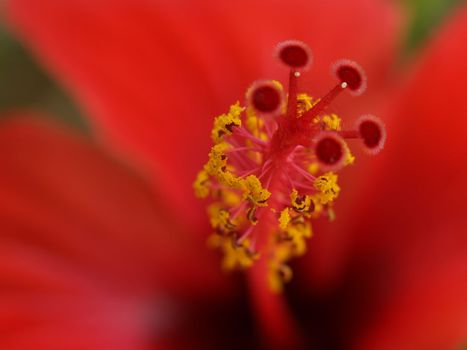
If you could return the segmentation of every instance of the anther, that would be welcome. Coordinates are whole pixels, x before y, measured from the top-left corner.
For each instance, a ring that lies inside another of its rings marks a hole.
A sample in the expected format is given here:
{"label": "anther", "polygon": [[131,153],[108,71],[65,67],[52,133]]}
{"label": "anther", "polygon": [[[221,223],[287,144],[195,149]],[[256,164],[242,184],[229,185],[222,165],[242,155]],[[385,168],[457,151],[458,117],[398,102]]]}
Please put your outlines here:
{"label": "anther", "polygon": [[346,146],[344,140],[338,134],[334,132],[324,131],[317,136],[315,140],[315,154],[321,166],[324,171],[334,171],[339,169],[344,163],[345,158]]}
{"label": "anther", "polygon": [[247,93],[247,101],[250,106],[254,108],[255,111],[262,115],[276,115],[280,113],[283,101],[283,94],[281,88],[275,83],[271,81],[260,80],[253,83],[249,89]]}

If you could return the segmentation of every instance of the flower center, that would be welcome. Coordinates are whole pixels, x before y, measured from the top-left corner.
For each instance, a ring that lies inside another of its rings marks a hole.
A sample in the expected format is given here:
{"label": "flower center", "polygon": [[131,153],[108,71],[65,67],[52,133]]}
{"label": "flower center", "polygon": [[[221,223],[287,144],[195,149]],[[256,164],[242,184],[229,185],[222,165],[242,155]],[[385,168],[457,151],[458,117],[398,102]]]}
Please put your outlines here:
{"label": "flower center", "polygon": [[349,60],[338,61],[333,68],[339,83],[323,97],[317,99],[298,91],[299,78],[311,63],[311,51],[303,42],[291,40],[278,45],[276,55],[282,64],[290,69],[288,96],[278,81],[256,81],[248,90],[246,96],[247,105],[233,104],[227,113],[215,118],[211,135],[213,142],[208,161],[198,175],[194,184],[195,194],[201,198],[209,198],[208,213],[212,229],[209,244],[223,253],[222,267],[226,269],[249,268],[261,259],[265,259],[267,267],[265,279],[273,292],[281,292],[283,284],[292,278],[292,272],[288,265],[289,260],[305,253],[308,239],[312,234],[312,220],[324,215],[331,220],[335,217],[332,206],[340,191],[336,171],[355,161],[344,139],[361,138],[369,153],[375,153],[383,147],[385,138],[384,126],[376,117],[369,115],[361,117],[353,130],[342,130],[341,120],[336,114],[326,112],[327,108],[342,91],[346,90],[355,95],[361,94],[366,86],[366,78],[360,66]]}

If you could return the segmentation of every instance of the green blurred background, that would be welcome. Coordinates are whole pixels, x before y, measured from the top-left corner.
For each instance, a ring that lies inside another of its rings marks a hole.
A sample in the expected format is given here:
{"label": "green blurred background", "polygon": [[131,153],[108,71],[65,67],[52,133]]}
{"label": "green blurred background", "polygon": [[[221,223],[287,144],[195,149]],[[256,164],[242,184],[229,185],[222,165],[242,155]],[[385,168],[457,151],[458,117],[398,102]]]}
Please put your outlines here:
{"label": "green blurred background", "polygon": [[[0,118],[5,114],[1,112],[14,110],[20,107],[42,112],[50,118],[58,118],[62,121],[86,133],[90,134],[90,129],[80,112],[60,86],[47,75],[21,45],[8,32],[4,26],[0,24]],[[418,50],[437,28],[455,9],[463,0],[400,0],[402,6],[406,7],[410,17],[406,30],[401,58],[402,62],[417,54]]]}

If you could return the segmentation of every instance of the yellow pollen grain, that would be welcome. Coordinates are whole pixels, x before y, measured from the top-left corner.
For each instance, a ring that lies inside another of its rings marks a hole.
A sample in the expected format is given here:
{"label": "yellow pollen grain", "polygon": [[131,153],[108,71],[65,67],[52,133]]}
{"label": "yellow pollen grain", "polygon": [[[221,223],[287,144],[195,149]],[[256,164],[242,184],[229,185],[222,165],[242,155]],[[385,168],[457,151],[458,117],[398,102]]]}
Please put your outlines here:
{"label": "yellow pollen grain", "polygon": [[292,277],[292,272],[290,268],[285,264],[291,257],[291,247],[289,242],[283,242],[276,245],[273,250],[271,258],[268,263],[268,273],[267,278],[269,287],[271,291],[275,293],[279,293],[283,291],[283,284],[289,281]]}
{"label": "yellow pollen grain", "polygon": [[249,175],[249,176],[245,178],[243,185],[244,185],[244,198],[249,200],[256,206],[267,206],[267,201],[271,195],[271,194],[268,190],[263,188],[261,182],[257,177],[253,175]]}
{"label": "yellow pollen grain", "polygon": [[344,164],[345,166],[352,165],[355,161],[355,156],[351,153],[350,149],[346,143],[344,143],[344,149],[345,155]]}
{"label": "yellow pollen grain", "polygon": [[201,170],[198,174],[195,181],[193,185],[193,187],[195,191],[195,195],[199,198],[205,198],[209,195],[210,189],[209,179],[209,175],[205,170]]}
{"label": "yellow pollen grain", "polygon": [[299,195],[297,190],[293,189],[290,195],[291,203],[292,207],[296,210],[301,212],[305,212],[309,211],[312,203],[312,199],[309,195],[301,196]]}
{"label": "yellow pollen grain", "polygon": [[320,204],[327,204],[333,201],[337,198],[340,191],[340,188],[337,183],[338,178],[337,174],[332,172],[328,172],[318,177],[314,182],[314,186],[319,192],[318,197]]}
{"label": "yellow pollen grain", "polygon": [[224,189],[220,191],[220,198],[225,205],[225,206],[229,207],[233,207],[238,205],[241,203],[242,199],[241,195],[233,190]]}
{"label": "yellow pollen grain", "polygon": [[214,125],[211,134],[212,139],[215,144],[219,143],[223,141],[224,136],[232,134],[232,128],[241,126],[241,122],[240,115],[246,109],[243,107],[241,107],[239,101],[237,103],[231,106],[229,111],[227,114],[223,114],[215,118]]}
{"label": "yellow pollen grain", "polygon": [[290,213],[289,212],[289,208],[286,208],[282,210],[279,217],[279,226],[281,230],[286,230],[287,226],[288,226],[291,219]]}
{"label": "yellow pollen grain", "polygon": [[312,97],[305,93],[300,93],[298,94],[297,95],[297,117],[301,117],[302,116],[314,106],[317,102],[317,101],[312,99]]}
{"label": "yellow pollen grain", "polygon": [[294,251],[294,256],[299,256],[303,255],[306,251],[306,239],[311,237],[312,233],[311,226],[309,222],[299,222],[295,224],[289,225],[286,232],[288,236],[291,240]]}
{"label": "yellow pollen grain", "polygon": [[253,135],[263,141],[267,141],[268,140],[268,136],[267,135],[264,131],[264,124],[265,124],[264,120],[258,117],[252,107],[247,107],[245,115],[246,115],[246,119],[245,121],[246,127],[252,134]]}
{"label": "yellow pollen grain", "polygon": [[213,146],[209,154],[209,159],[207,164],[205,165],[204,170],[210,175],[216,178],[218,182],[230,188],[240,188],[242,184],[242,179],[234,175],[230,170],[227,164],[228,158],[225,151],[229,148],[229,145],[225,143],[220,143]]}
{"label": "yellow pollen grain", "polygon": [[341,119],[335,114],[330,114],[322,117],[322,121],[325,126],[326,131],[327,130],[336,131],[340,131],[341,129]]}
{"label": "yellow pollen grain", "polygon": [[223,232],[228,232],[234,229],[235,225],[230,221],[230,213],[226,210],[221,207],[218,203],[214,203],[208,207],[208,213],[210,221],[212,228],[217,229]]}
{"label": "yellow pollen grain", "polygon": [[248,240],[243,241],[242,243],[238,243],[233,236],[222,236],[214,234],[209,237],[208,241],[208,245],[214,248],[220,249],[224,254],[222,262],[222,268],[225,270],[232,270],[238,268],[243,269],[248,268],[252,266],[255,260],[259,258],[258,254],[253,253],[249,250],[250,244]]}

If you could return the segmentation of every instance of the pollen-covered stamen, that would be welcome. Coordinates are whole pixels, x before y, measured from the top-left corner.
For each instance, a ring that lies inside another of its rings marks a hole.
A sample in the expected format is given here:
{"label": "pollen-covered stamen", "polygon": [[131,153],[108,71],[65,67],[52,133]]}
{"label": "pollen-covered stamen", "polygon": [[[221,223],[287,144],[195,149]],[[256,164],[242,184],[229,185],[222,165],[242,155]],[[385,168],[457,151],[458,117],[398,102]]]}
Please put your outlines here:
{"label": "pollen-covered stamen", "polygon": [[307,241],[312,235],[312,220],[323,216],[332,221],[335,217],[332,205],[340,192],[337,174],[333,171],[353,163],[355,159],[344,139],[359,138],[371,154],[382,148],[386,136],[383,124],[375,117],[367,115],[360,118],[354,130],[342,130],[343,124],[338,115],[324,111],[342,91],[347,90],[354,94],[362,93],[366,84],[366,79],[359,66],[345,59],[334,66],[338,84],[321,99],[317,99],[302,91],[298,92],[297,84],[299,75],[311,63],[311,52],[302,42],[290,41],[278,45],[277,58],[290,69],[288,106],[284,109],[284,95],[282,85],[276,81],[259,81],[253,84],[247,93],[247,106],[243,107],[237,102],[225,113],[216,118],[211,134],[213,145],[207,162],[198,174],[193,186],[197,197],[210,199],[208,213],[212,229],[209,244],[223,253],[222,266],[226,269],[243,269],[251,267],[258,260],[266,261],[267,270],[264,281],[269,284],[271,291],[279,292],[292,277],[289,261],[304,254],[307,249]]}
{"label": "pollen-covered stamen", "polygon": [[319,161],[322,167],[327,170],[337,170],[343,165],[345,158],[346,146],[344,141],[337,133],[333,132],[323,132],[318,135],[315,141],[315,152],[317,160]]}
{"label": "pollen-covered stamen", "polygon": [[366,75],[364,71],[360,65],[353,61],[346,59],[342,59],[335,63],[333,67],[333,71],[336,76],[342,83],[346,83],[349,90],[351,94],[356,95],[361,95],[365,91],[367,83],[366,80]]}
{"label": "pollen-covered stamen", "polygon": [[276,115],[280,113],[283,102],[283,93],[279,84],[272,81],[260,80],[252,84],[250,88],[247,93],[247,99],[248,103],[258,114],[263,115]]}

